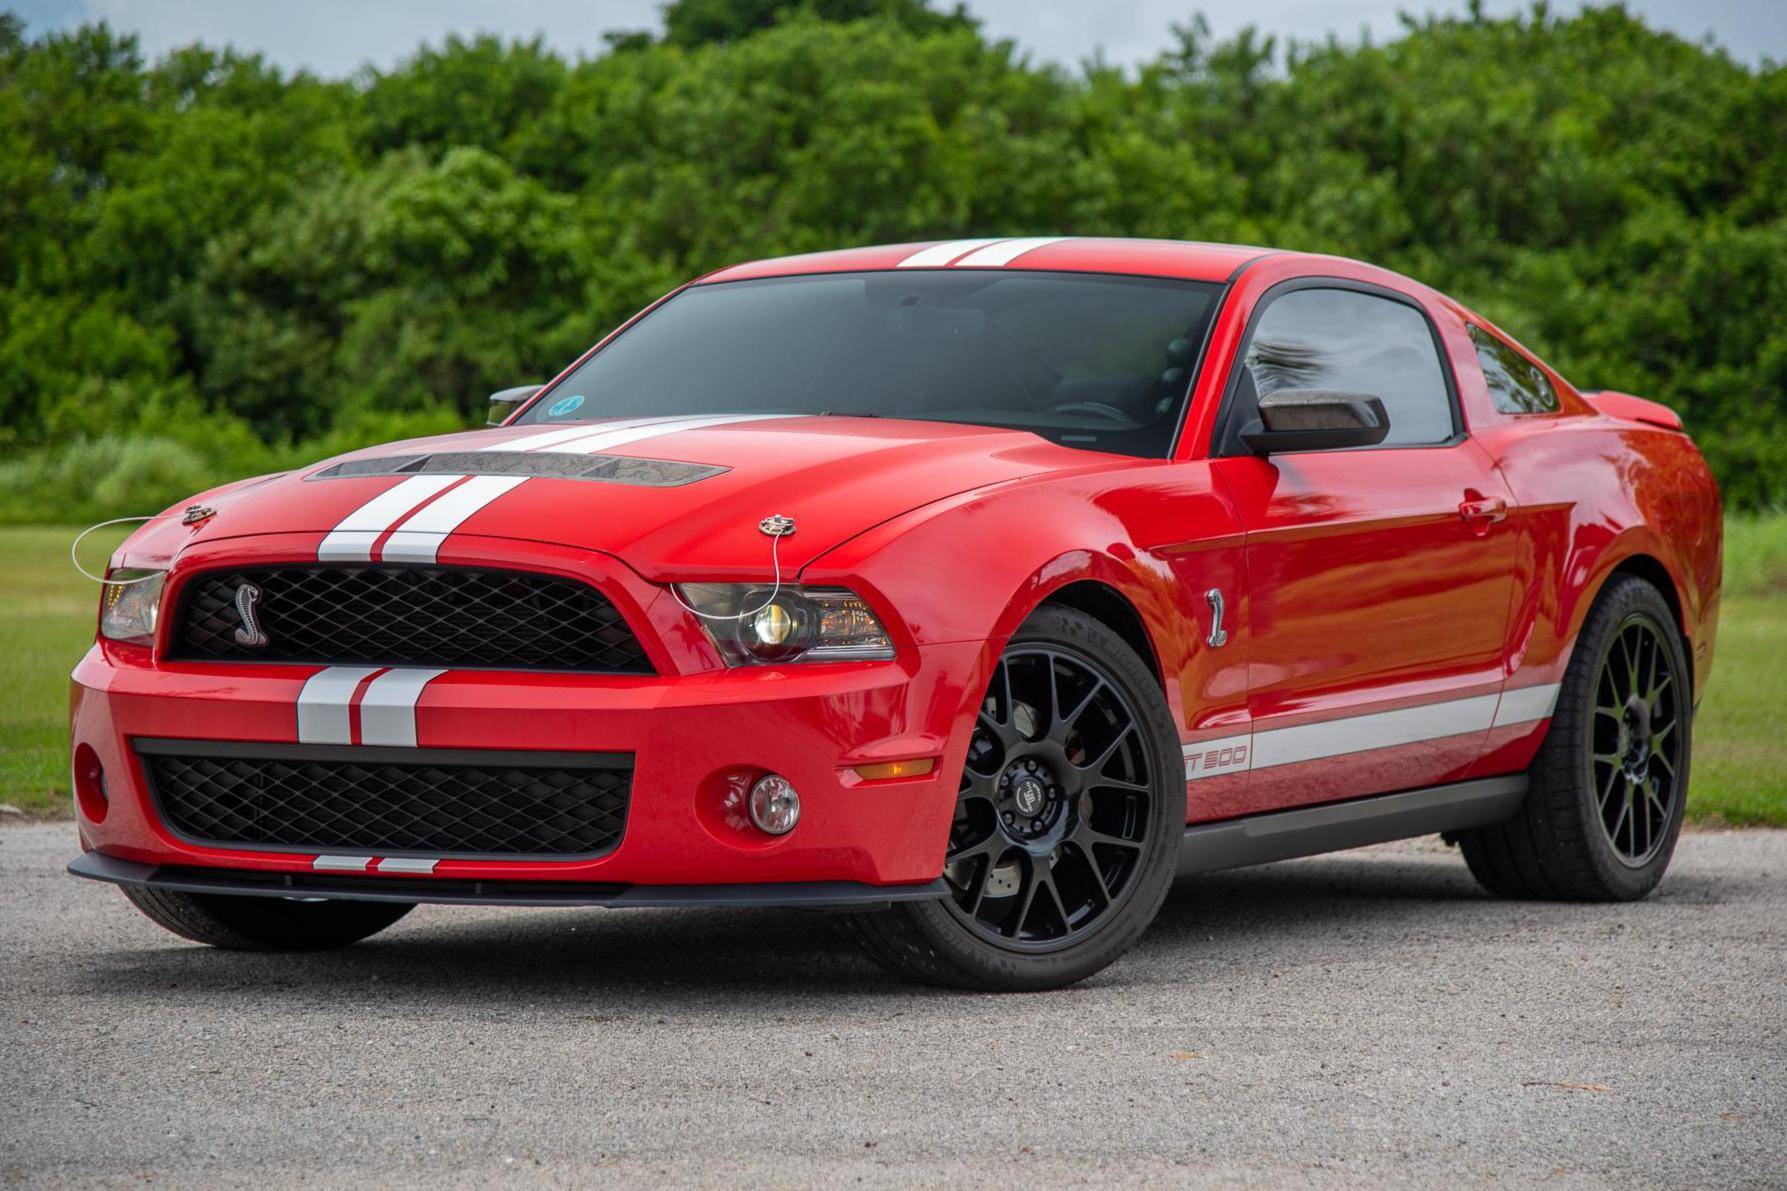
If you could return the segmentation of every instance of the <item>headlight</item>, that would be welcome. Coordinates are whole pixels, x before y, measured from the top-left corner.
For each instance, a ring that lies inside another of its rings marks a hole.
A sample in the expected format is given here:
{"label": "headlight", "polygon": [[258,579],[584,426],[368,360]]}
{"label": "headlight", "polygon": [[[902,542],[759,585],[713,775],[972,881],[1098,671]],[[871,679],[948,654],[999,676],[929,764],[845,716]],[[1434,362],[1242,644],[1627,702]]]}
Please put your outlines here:
{"label": "headlight", "polygon": [[120,568],[107,572],[107,584],[103,587],[100,626],[100,633],[107,638],[148,645],[153,642],[165,576],[161,571]]}
{"label": "headlight", "polygon": [[895,656],[889,636],[864,599],[848,589],[784,587],[778,592],[766,585],[713,584],[685,584],[677,589],[685,603],[703,617],[701,622],[729,666],[805,661],[890,659]]}

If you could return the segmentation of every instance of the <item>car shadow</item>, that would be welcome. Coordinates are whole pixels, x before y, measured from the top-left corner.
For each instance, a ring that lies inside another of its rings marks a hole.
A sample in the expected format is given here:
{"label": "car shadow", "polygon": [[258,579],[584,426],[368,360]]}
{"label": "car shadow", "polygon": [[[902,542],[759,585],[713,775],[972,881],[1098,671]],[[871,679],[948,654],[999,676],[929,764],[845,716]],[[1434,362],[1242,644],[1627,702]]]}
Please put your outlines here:
{"label": "car shadow", "polygon": [[[771,910],[473,910],[424,907],[387,932],[338,953],[229,953],[187,944],[98,950],[85,956],[82,975],[87,995],[185,1003],[277,991],[295,1000],[325,999],[333,1006],[371,1010],[409,1004],[497,1011],[507,1005],[572,1005],[615,1013],[723,1011],[741,992],[777,991],[793,1013],[823,1010],[828,1002],[893,1004],[956,994],[892,979],[856,952],[833,915]],[[1460,860],[1341,857],[1316,858],[1179,880],[1131,958],[1080,986],[1081,991],[1155,983],[1192,986],[1229,980],[1236,972],[1272,963],[1274,953],[1307,955],[1311,943],[1330,949],[1343,933],[1348,955],[1365,958],[1400,947],[1412,931],[1433,930],[1436,912],[1448,915],[1448,928],[1501,929],[1534,913],[1565,914],[1572,908],[1549,903],[1509,903],[1481,892]],[[1719,900],[1708,880],[1674,876],[1657,899]]]}

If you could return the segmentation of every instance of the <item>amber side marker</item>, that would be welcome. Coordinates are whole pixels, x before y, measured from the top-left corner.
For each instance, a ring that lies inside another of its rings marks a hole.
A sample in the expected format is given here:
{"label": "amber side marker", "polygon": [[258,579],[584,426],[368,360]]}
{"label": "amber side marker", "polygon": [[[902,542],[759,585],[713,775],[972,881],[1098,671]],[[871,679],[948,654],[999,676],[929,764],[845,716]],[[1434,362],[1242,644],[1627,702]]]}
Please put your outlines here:
{"label": "amber side marker", "polygon": [[935,766],[935,759],[929,757],[860,765],[853,767],[858,777],[864,780],[882,780],[921,777],[930,774]]}

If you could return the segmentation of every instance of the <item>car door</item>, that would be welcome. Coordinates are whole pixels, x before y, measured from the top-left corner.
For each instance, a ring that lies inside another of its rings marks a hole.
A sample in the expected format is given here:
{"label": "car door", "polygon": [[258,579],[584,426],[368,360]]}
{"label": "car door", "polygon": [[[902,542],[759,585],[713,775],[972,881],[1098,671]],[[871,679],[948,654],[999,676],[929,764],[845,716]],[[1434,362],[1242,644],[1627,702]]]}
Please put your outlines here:
{"label": "car door", "polygon": [[[1327,279],[1299,279],[1270,290],[1254,311],[1231,373],[1213,467],[1229,491],[1244,531],[1251,639],[1248,702],[1251,718],[1249,810],[1262,811],[1462,780],[1482,751],[1498,702],[1512,586],[1513,541],[1506,514],[1513,497],[1490,458],[1466,434],[1453,375],[1429,313],[1416,298],[1383,287]],[[1255,456],[1240,440],[1262,395],[1286,388],[1319,388],[1377,396],[1389,414],[1390,432],[1379,447]]]}

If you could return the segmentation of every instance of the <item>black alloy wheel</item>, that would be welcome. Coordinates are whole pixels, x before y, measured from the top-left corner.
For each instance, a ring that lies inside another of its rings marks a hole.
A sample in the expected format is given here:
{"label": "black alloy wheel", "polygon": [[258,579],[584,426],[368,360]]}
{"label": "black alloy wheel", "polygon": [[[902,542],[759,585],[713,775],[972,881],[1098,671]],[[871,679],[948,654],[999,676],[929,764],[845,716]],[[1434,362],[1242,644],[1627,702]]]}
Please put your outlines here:
{"label": "black alloy wheel", "polygon": [[1186,783],[1177,729],[1158,675],[1110,626],[1076,609],[1044,605],[1014,634],[994,666],[972,727],[942,868],[949,896],[843,918],[846,929],[873,959],[895,972],[932,984],[981,990],[1032,991],[1062,987],[1101,971],[1132,947],[1156,916],[1172,881],[1186,817]]}
{"label": "black alloy wheel", "polygon": [[1634,901],[1651,893],[1669,865],[1684,817],[1692,754],[1693,678],[1675,610],[1658,587],[1637,575],[1615,574],[1596,598],[1578,632],[1544,739],[1527,771],[1528,789],[1522,810],[1504,822],[1454,834],[1472,873],[1486,889],[1501,896],[1580,901]]}
{"label": "black alloy wheel", "polygon": [[1011,648],[1000,660],[979,713],[962,778],[945,867],[955,910],[970,929],[1012,949],[1045,951],[1063,947],[1082,934],[1099,929],[1128,890],[1148,844],[1154,779],[1136,712],[1106,670],[1090,659],[1040,645]]}
{"label": "black alloy wheel", "polygon": [[1617,859],[1631,867],[1642,867],[1655,855],[1667,837],[1681,791],[1681,680],[1674,670],[1674,656],[1661,627],[1640,610],[1627,616],[1606,645],[1600,664],[1592,723],[1592,775],[1601,825]]}

